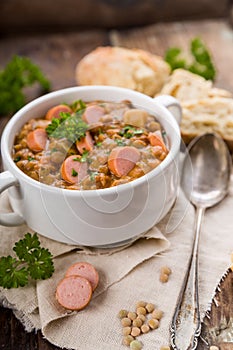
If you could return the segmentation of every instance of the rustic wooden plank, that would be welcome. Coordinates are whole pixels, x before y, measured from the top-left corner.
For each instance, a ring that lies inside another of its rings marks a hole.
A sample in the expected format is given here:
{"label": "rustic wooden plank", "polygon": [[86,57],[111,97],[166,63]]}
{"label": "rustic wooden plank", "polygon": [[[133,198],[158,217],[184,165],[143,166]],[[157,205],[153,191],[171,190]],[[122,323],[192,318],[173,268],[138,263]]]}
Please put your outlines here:
{"label": "rustic wooden plank", "polygon": [[233,30],[227,22],[223,20],[210,20],[206,21],[178,22],[166,23],[162,23],[132,30],[119,31],[113,30],[110,34],[110,40],[112,45],[117,46],[121,46],[129,48],[133,48],[135,47],[147,50],[155,54],[163,56],[167,48],[174,46],[187,50],[191,39],[197,36],[201,37],[205,42],[212,53],[213,59],[217,68],[217,77],[215,83],[216,86],[221,87],[233,92],[233,72],[232,68],[233,56]]}
{"label": "rustic wooden plank", "polygon": [[[32,59],[33,62],[39,65],[46,76],[52,83],[52,90],[63,88],[76,85],[74,73],[75,66],[82,57],[97,46],[108,44],[108,37],[107,32],[100,30],[93,31],[88,31],[60,34],[43,35],[39,34],[31,36],[29,35],[22,35],[11,37],[0,38],[1,55],[0,56],[0,69],[3,68],[13,55],[27,56]],[[31,94],[29,88],[26,95],[33,98],[38,91],[33,88]]]}
{"label": "rustic wooden plank", "polygon": [[74,28],[98,27],[103,28],[115,28],[144,25],[164,21],[191,19],[212,18],[227,16],[227,11],[230,0],[197,0],[193,1],[181,0],[164,0],[97,0],[56,0],[56,7],[52,0],[45,1],[37,0],[30,1],[26,0],[0,0],[0,7],[1,18],[0,27],[1,31],[14,33],[17,31],[30,31],[62,30],[63,32]]}

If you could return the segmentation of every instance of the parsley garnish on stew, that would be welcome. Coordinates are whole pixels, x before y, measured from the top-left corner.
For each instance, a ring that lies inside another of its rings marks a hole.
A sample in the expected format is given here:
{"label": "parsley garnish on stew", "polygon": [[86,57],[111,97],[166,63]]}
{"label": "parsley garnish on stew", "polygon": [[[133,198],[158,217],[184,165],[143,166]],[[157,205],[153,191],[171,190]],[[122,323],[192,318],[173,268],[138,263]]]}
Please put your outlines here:
{"label": "parsley garnish on stew", "polygon": [[73,168],[72,167],[72,171],[71,175],[75,177],[78,176],[78,172]]}
{"label": "parsley garnish on stew", "polygon": [[72,142],[74,142],[81,139],[81,138],[85,136],[86,132],[88,129],[88,124],[86,123],[82,120],[82,115],[83,109],[84,104],[82,104],[80,109],[73,114],[61,112],[60,115],[62,116],[58,119],[59,118],[53,118],[50,124],[47,126],[46,131],[48,135],[54,138],[61,139],[61,138],[65,138]]}
{"label": "parsley garnish on stew", "polygon": [[79,156],[75,158],[73,158],[73,161],[77,161],[82,163],[84,162],[88,162],[88,158],[89,152],[88,150],[84,150],[82,156]]}
{"label": "parsley garnish on stew", "polygon": [[18,156],[14,158],[14,162],[16,163],[21,160],[21,156]]}
{"label": "parsley garnish on stew", "polygon": [[143,130],[142,129],[138,129],[132,126],[128,125],[126,126],[120,130],[119,135],[128,139],[136,135],[143,134]]}

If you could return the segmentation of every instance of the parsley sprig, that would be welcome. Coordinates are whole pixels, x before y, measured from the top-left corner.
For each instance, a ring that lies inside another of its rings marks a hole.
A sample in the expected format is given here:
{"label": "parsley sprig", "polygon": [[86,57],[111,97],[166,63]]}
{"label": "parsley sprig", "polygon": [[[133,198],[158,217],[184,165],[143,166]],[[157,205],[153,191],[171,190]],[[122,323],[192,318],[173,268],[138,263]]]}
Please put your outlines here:
{"label": "parsley sprig", "polygon": [[88,129],[88,124],[82,120],[82,116],[83,112],[86,107],[85,103],[80,100],[74,102],[73,107],[76,111],[72,114],[63,112],[60,113],[60,118],[53,118],[51,122],[46,129],[47,134],[52,137],[58,139],[65,138],[72,142],[72,143],[80,139],[85,136],[86,132]]}
{"label": "parsley sprig", "polygon": [[128,139],[136,135],[138,135],[143,134],[143,130],[142,129],[138,129],[130,125],[127,125],[121,129],[119,133],[119,135]]}
{"label": "parsley sprig", "polygon": [[4,115],[9,113],[13,113],[20,109],[26,102],[26,98],[23,90],[25,87],[33,85],[35,83],[39,83],[43,91],[46,92],[50,90],[50,83],[45,77],[39,67],[30,60],[29,58],[15,55],[11,60],[6,66],[5,69],[0,71],[0,115]]}
{"label": "parsley sprig", "polygon": [[8,289],[22,287],[28,284],[30,278],[35,280],[42,279],[46,279],[52,276],[54,271],[54,267],[52,258],[52,254],[46,249],[40,246],[40,242],[36,233],[32,235],[28,232],[24,237],[24,238],[15,243],[13,250],[16,254],[17,257],[8,256],[0,258],[0,286]]}
{"label": "parsley sprig", "polygon": [[192,39],[190,43],[190,50],[192,57],[192,63],[188,62],[184,57],[181,48],[173,47],[167,50],[165,54],[165,61],[167,61],[171,67],[172,70],[179,68],[182,68],[205,78],[206,79],[214,80],[216,74],[216,70],[212,61],[211,56],[207,48],[204,43],[200,38],[196,37],[197,38]]}

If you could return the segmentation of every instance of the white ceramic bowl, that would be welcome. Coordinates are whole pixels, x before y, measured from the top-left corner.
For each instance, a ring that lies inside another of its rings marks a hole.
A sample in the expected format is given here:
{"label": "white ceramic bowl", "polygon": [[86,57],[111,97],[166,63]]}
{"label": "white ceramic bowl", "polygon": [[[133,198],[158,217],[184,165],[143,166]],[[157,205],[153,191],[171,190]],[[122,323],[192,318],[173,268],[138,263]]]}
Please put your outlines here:
{"label": "white ceramic bowl", "polygon": [[[122,88],[99,86],[86,86],[69,88],[53,92],[36,99],[25,106],[13,116],[5,128],[2,136],[1,147],[4,170],[0,175],[0,193],[8,188],[9,198],[14,212],[0,215],[0,224],[7,226],[15,226],[26,222],[30,228],[45,236],[55,240],[71,244],[77,244],[91,246],[107,246],[119,245],[136,238],[141,234],[149,229],[166,215],[176,198],[178,183],[178,159],[180,144],[180,133],[178,124],[173,115],[166,107],[174,107],[179,119],[180,109],[178,102],[170,96],[164,96],[154,99],[134,91]],[[166,131],[169,143],[169,154],[159,166],[144,176],[126,184],[106,189],[78,191],[73,191],[49,186],[34,180],[22,172],[12,160],[11,153],[15,135],[26,122],[32,118],[43,116],[50,107],[63,102],[70,103],[78,99],[86,101],[101,100],[118,102],[126,99],[131,101],[137,107],[146,109],[150,114],[155,115]]]}

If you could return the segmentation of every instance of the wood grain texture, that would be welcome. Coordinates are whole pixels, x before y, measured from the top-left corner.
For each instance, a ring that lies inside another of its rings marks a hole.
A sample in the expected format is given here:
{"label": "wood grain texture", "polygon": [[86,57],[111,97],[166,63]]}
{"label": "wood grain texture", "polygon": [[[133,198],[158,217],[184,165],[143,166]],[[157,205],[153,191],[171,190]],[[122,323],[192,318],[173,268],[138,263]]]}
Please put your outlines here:
{"label": "wood grain texture", "polygon": [[193,1],[181,0],[144,0],[143,1],[135,0],[56,0],[56,7],[54,0],[45,0],[47,1],[35,0],[31,1],[25,0],[0,0],[0,7],[1,18],[0,25],[0,31],[7,33],[17,33],[18,30],[27,32],[36,31],[60,30],[62,32],[73,29],[90,27],[109,28],[119,28],[136,26],[149,24],[163,21],[195,19],[219,17],[227,16],[229,0],[197,0]]}
{"label": "wood grain texture", "polygon": [[233,350],[233,331],[232,327],[233,321],[233,271],[229,268],[226,273],[222,278],[217,287],[210,308],[207,312],[203,320],[202,328],[201,337],[204,340],[200,342],[198,350],[209,350],[210,345],[215,345],[219,347],[220,350]]}

